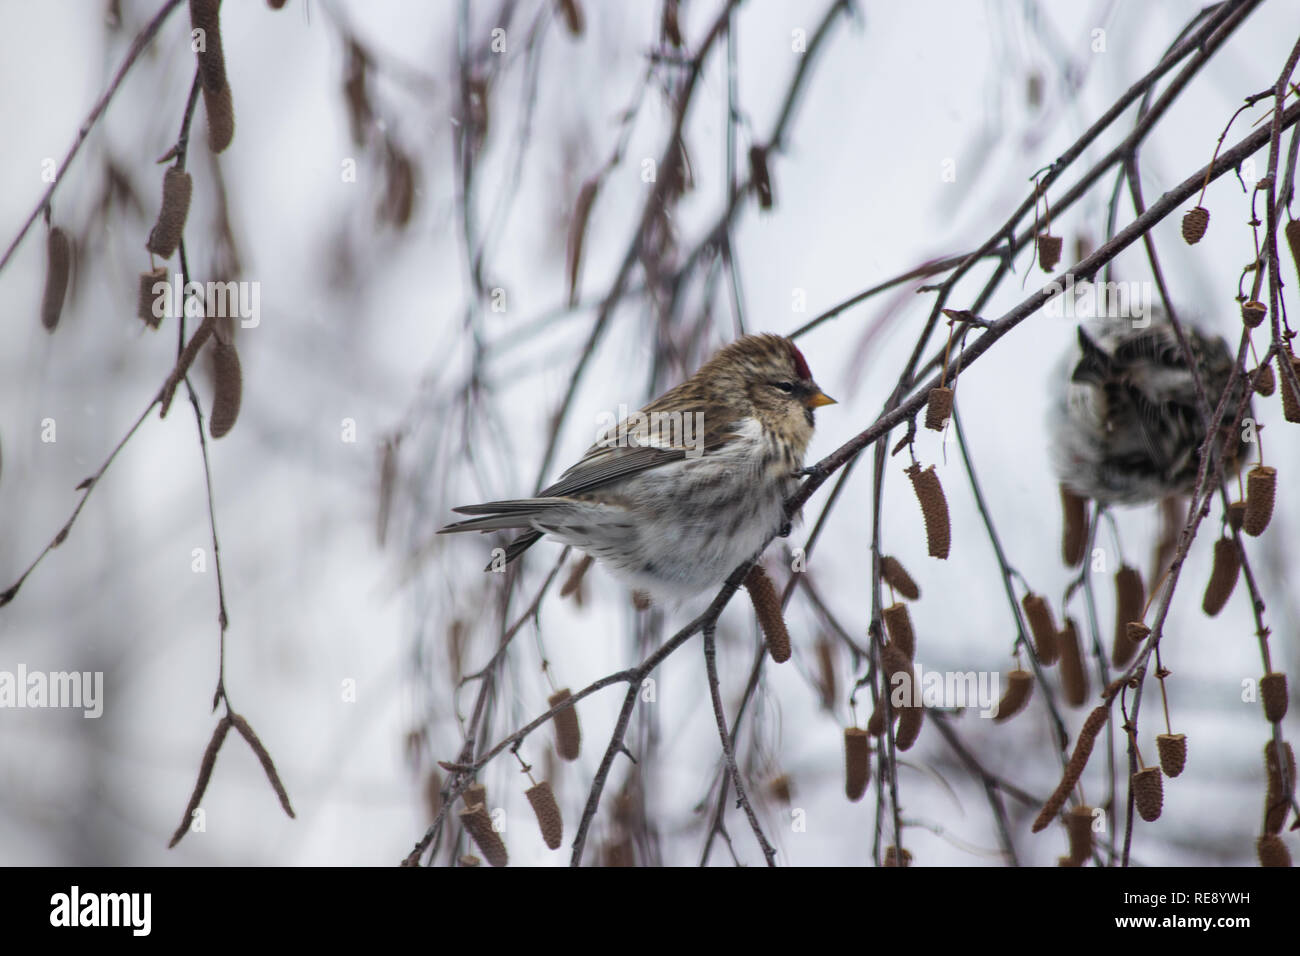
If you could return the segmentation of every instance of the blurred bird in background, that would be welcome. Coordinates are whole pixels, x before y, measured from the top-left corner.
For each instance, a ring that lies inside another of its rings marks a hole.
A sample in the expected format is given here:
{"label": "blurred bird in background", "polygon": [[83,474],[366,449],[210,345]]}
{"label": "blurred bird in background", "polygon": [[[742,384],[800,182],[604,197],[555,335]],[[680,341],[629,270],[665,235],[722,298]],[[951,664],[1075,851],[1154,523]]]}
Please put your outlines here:
{"label": "blurred bird in background", "polygon": [[[1060,388],[1053,405],[1051,427],[1055,467],[1062,482],[1080,496],[1108,504],[1141,504],[1193,490],[1200,462],[1199,450],[1206,434],[1191,368],[1163,311],[1156,311],[1146,328],[1136,328],[1131,320],[1110,320],[1090,332],[1081,326],[1078,331],[1078,348],[1067,359],[1068,373],[1058,377]],[[1222,338],[1212,337],[1189,325],[1184,329],[1211,409],[1218,405],[1236,361]],[[1241,377],[1224,411],[1216,444],[1229,475],[1236,473],[1251,447],[1233,428],[1238,406],[1247,386]]]}
{"label": "blurred bird in background", "polygon": [[[1166,552],[1177,529],[1169,530],[1171,519],[1179,528],[1186,514],[1181,498],[1193,490],[1201,462],[1200,451],[1207,432],[1190,363],[1163,308],[1153,308],[1144,327],[1130,318],[1100,320],[1089,328],[1079,326],[1077,344],[1063,359],[1055,377],[1056,391],[1048,413],[1053,463],[1064,491],[1103,506],[1163,502],[1167,527],[1157,551]],[[1224,340],[1184,322],[1183,327],[1212,414],[1227,387],[1236,360]],[[1227,477],[1238,473],[1252,446],[1234,426],[1248,383],[1239,376],[1216,429],[1215,449]],[[1162,572],[1165,559],[1157,556],[1157,571]],[[1249,402],[1243,415],[1251,416]]]}

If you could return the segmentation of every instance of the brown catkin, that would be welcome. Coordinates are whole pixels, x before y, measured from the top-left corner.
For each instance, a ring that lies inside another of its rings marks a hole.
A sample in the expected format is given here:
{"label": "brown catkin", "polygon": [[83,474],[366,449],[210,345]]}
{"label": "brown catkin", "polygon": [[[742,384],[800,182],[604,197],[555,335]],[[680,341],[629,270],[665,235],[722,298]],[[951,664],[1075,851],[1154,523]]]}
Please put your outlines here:
{"label": "brown catkin", "polygon": [[1256,370],[1252,375],[1253,388],[1256,393],[1264,397],[1270,397],[1276,391],[1276,377],[1271,365],[1265,365],[1261,368]]}
{"label": "brown catkin", "polygon": [[870,777],[870,755],[869,736],[867,731],[859,728],[846,728],[844,733],[845,763],[846,772],[845,781],[845,794],[850,801],[857,802],[864,796]]}
{"label": "brown catkin", "polygon": [[1284,742],[1282,746],[1289,777],[1285,787],[1280,770],[1281,766],[1278,760],[1277,748],[1273,740],[1269,740],[1264,746],[1265,762],[1269,789],[1281,793],[1285,790],[1288,799],[1295,786],[1295,762],[1294,753],[1291,743]]}
{"label": "brown catkin", "polygon": [[403,152],[390,142],[387,149],[387,160],[385,164],[386,188],[382,199],[377,208],[377,217],[381,221],[390,223],[400,228],[408,224],[412,215],[415,192],[415,168],[410,158]]}
{"label": "brown catkin", "polygon": [[583,578],[595,560],[589,555],[583,555],[581,559],[574,564],[560,591],[560,596],[563,598],[578,593],[577,603],[581,606],[581,586]]}
{"label": "brown catkin", "polygon": [[1187,749],[1186,738],[1184,734],[1174,734],[1166,733],[1157,736],[1157,747],[1161,768],[1166,775],[1172,778],[1178,776],[1185,767]]}
{"label": "brown catkin", "polygon": [[535,814],[543,838],[549,849],[554,850],[561,846],[563,835],[563,822],[561,813],[549,782],[543,781],[528,789],[525,794]]}
{"label": "brown catkin", "polygon": [[192,31],[203,31],[195,41],[196,45],[201,45],[202,49],[196,50],[204,90],[216,91],[226,86],[226,75],[219,23],[220,0],[189,0]]}
{"label": "brown catkin", "polygon": [[[1279,369],[1281,380],[1281,391],[1284,417],[1287,422],[1300,423],[1300,398],[1292,388],[1289,380],[1283,371]],[[1278,362],[1288,361],[1296,377],[1300,381],[1300,356],[1289,355],[1282,353],[1278,353]]]}
{"label": "brown catkin", "polygon": [[918,464],[913,464],[906,469],[921,507],[926,528],[928,552],[930,556],[945,559],[949,556],[951,536],[949,513],[943,490],[933,464],[923,471]]}
{"label": "brown catkin", "polygon": [[234,125],[233,102],[229,85],[215,91],[209,91],[205,85],[203,91],[205,110],[207,118],[209,146],[213,153],[221,153],[228,147],[233,139]]}
{"label": "brown catkin", "polygon": [[1248,473],[1247,482],[1246,508],[1243,518],[1242,529],[1251,536],[1260,536],[1267,527],[1273,511],[1276,487],[1276,469],[1269,466],[1257,465]]}
{"label": "brown catkin", "polygon": [[1097,737],[1109,717],[1109,711],[1107,705],[1099,705],[1089,715],[1080,731],[1075,747],[1062,778],[1052,795],[1046,802],[1032,826],[1032,832],[1040,832],[1050,824],[1062,807],[1086,766]]}
{"label": "brown catkin", "polygon": [[226,344],[218,339],[214,342],[213,359],[215,374],[215,390],[209,425],[210,437],[218,440],[230,431],[238,417],[242,395],[242,374],[238,355],[233,345]]}
{"label": "brown catkin", "polygon": [[774,201],[769,167],[767,161],[767,150],[758,145],[754,145],[749,150],[748,157],[750,172],[750,177],[756,192],[760,208],[765,211],[773,208]]}
{"label": "brown catkin", "polygon": [[[884,694],[894,694],[899,688],[904,692],[906,703],[893,709],[900,723],[895,737],[896,748],[907,751],[915,743],[923,723],[924,709],[919,699],[920,692],[916,685],[915,673],[910,660],[902,648],[891,642],[884,646],[881,658],[886,677]],[[895,684],[895,675],[905,675],[905,679]]]}
{"label": "brown catkin", "polygon": [[168,847],[172,848],[189,832],[194,812],[198,809],[211,777],[217,756],[234,721],[228,713],[218,723],[202,757],[194,789],[180,825],[171,838]]}
{"label": "brown catkin", "polygon": [[1241,304],[1241,312],[1243,323],[1249,328],[1253,329],[1258,327],[1264,320],[1267,314],[1267,307],[1261,302],[1257,300],[1250,300]]}
{"label": "brown catkin", "polygon": [[912,855],[909,850],[903,849],[901,851],[896,847],[891,845],[886,848],[884,867],[898,867],[902,868],[910,866],[912,861]]}
{"label": "brown catkin", "polygon": [[791,644],[782,613],[780,598],[772,581],[760,565],[755,564],[747,575],[745,583],[766,641],[769,652],[774,662],[783,663],[791,657]]}
{"label": "brown catkin", "polygon": [[1300,276],[1300,220],[1292,220],[1285,226],[1285,235],[1295,266],[1298,276]]}
{"label": "brown catkin", "polygon": [[57,226],[49,230],[47,238],[47,266],[46,281],[41,308],[41,319],[43,327],[48,331],[53,332],[59,321],[67,289],[71,260],[70,244],[66,232]]}
{"label": "brown catkin", "polygon": [[[886,723],[886,705],[885,696],[883,692],[878,699],[869,718],[866,729],[869,736],[880,736],[885,733]],[[897,717],[896,711],[893,717]]]}
{"label": "brown catkin", "polygon": [[818,665],[818,688],[821,698],[822,706],[828,710],[833,709],[837,694],[837,684],[835,662],[835,646],[831,640],[824,636],[817,641],[816,650]]}
{"label": "brown catkin", "polygon": [[1196,206],[1189,210],[1182,219],[1182,236],[1188,245],[1195,245],[1205,234],[1210,216],[1208,210],[1201,206]]}
{"label": "brown catkin", "polygon": [[489,130],[490,114],[489,91],[488,80],[482,75],[470,77],[468,84],[468,108],[467,125],[479,141],[486,138]]}
{"label": "brown catkin", "polygon": [[162,200],[158,218],[150,233],[146,245],[147,250],[165,259],[170,258],[180,242],[190,204],[192,191],[192,179],[185,170],[172,166],[164,172]]}
{"label": "brown catkin", "polygon": [[1066,815],[1066,824],[1069,841],[1069,855],[1067,859],[1074,865],[1081,864],[1093,855],[1093,808],[1086,805],[1079,805],[1072,808]]}
{"label": "brown catkin", "polygon": [[[576,706],[569,706],[557,713],[553,719],[556,732],[556,752],[562,758],[570,762],[579,758],[581,743],[581,731]],[[554,708],[570,698],[571,694],[569,688],[559,690],[548,698],[549,707]]]}
{"label": "brown catkin", "polygon": [[238,714],[231,714],[230,718],[234,729],[240,734],[258,759],[287,816],[291,818],[295,817],[289,798],[268,751],[246,719]]}
{"label": "brown catkin", "polygon": [[1019,713],[1026,705],[1031,697],[1033,686],[1033,678],[1031,673],[1022,669],[1016,669],[1007,674],[1007,686],[999,703],[994,719],[998,723],[1004,722]]}
{"label": "brown catkin", "polygon": [[442,778],[436,769],[431,769],[426,777],[424,789],[425,804],[430,822],[435,819],[442,807]]}
{"label": "brown catkin", "polygon": [[157,292],[155,288],[158,283],[167,284],[167,267],[161,266],[156,269],[140,274],[137,301],[137,317],[154,329],[159,328],[166,313],[166,304],[164,300],[163,316],[156,314],[155,308],[160,296],[164,299],[169,295],[168,291]]}
{"label": "brown catkin", "polygon": [[601,865],[608,868],[634,867],[636,863],[636,856],[635,845],[629,837],[608,840],[601,849]]}
{"label": "brown catkin", "polygon": [[458,681],[464,673],[464,649],[466,628],[463,620],[457,619],[452,621],[447,631],[447,638],[446,642],[448,655],[452,676]]}
{"label": "brown catkin", "polygon": [[[881,655],[881,661],[888,682],[892,682],[892,678],[897,674],[906,674],[910,676],[914,673],[911,660],[898,646],[891,642],[884,645]],[[908,690],[909,696],[912,690],[909,686]]]}
{"label": "brown catkin", "polygon": [[507,850],[500,836],[493,827],[491,818],[485,806],[476,804],[474,807],[461,811],[459,815],[461,822],[491,866],[498,867],[505,866],[508,862]]}
{"label": "brown catkin", "polygon": [[462,792],[462,799],[464,806],[468,809],[478,806],[482,806],[486,807],[486,788],[484,784],[478,783],[473,783]]}
{"label": "brown catkin", "polygon": [[373,111],[366,89],[369,60],[365,50],[353,39],[348,43],[345,70],[344,97],[347,108],[351,138],[357,147],[364,146],[368,129],[373,119]]}
{"label": "brown catkin", "polygon": [[[901,750],[910,750],[912,745],[916,743],[926,712],[920,701],[920,690],[917,686],[917,674],[911,666],[911,661],[902,648],[891,641],[880,654],[880,662],[885,672],[885,694],[892,695],[901,689],[907,702],[901,706],[893,706],[894,716],[898,718],[898,731],[894,738],[894,745]],[[881,712],[880,727],[884,727],[884,701],[882,697],[876,706]],[[895,681],[896,675],[904,675],[904,679]]]}
{"label": "brown catkin", "polygon": [[918,586],[902,565],[895,557],[886,556],[881,559],[881,578],[892,587],[896,593],[909,600],[917,600],[920,595]]}
{"label": "brown catkin", "polygon": [[1062,687],[1065,700],[1072,706],[1082,706],[1088,698],[1089,683],[1083,660],[1076,624],[1072,618],[1067,617],[1064,626],[1059,635],[1060,655],[1060,668]]}
{"label": "brown catkin", "polygon": [[581,264],[584,244],[591,211],[600,185],[600,177],[596,176],[585,181],[580,188],[571,220],[566,242],[566,269],[569,285],[569,305],[574,308],[579,301]]}
{"label": "brown catkin", "polygon": [[885,624],[891,643],[904,652],[909,660],[913,659],[915,655],[915,638],[908,607],[901,603],[897,603],[887,608],[882,612]]}
{"label": "brown catkin", "polygon": [[177,388],[188,373],[201,349],[213,335],[217,322],[213,316],[206,316],[185,345],[172,371],[163,385],[161,402],[160,417],[165,417],[169,409]]}
{"label": "brown catkin", "polygon": [[1215,542],[1212,569],[1203,599],[1202,607],[1205,614],[1213,618],[1223,609],[1235,588],[1240,572],[1240,557],[1235,540],[1227,537],[1222,537]]}
{"label": "brown catkin", "polygon": [[1288,707],[1288,692],[1286,675],[1284,673],[1272,672],[1265,675],[1260,682],[1260,688],[1266,719],[1271,723],[1280,723],[1285,717]]}
{"label": "brown catkin", "polygon": [[1062,484],[1060,488],[1063,516],[1062,559],[1067,567],[1076,567],[1081,564],[1085,556],[1087,541],[1086,500]]}
{"label": "brown catkin", "polygon": [[1116,667],[1125,665],[1137,646],[1126,638],[1128,622],[1139,619],[1144,611],[1145,595],[1143,582],[1140,571],[1128,565],[1122,565],[1115,574],[1114,580],[1116,596],[1116,616],[1114,645],[1112,651],[1112,661]]}
{"label": "brown catkin", "polygon": [[577,0],[560,0],[559,4],[567,29],[572,36],[579,37],[583,34],[585,27],[585,16]]}
{"label": "brown catkin", "polygon": [[915,743],[921,730],[924,718],[924,708],[919,704],[902,708],[899,715],[899,723],[895,738],[896,747],[903,751],[909,750]]}
{"label": "brown catkin", "polygon": [[1283,751],[1285,758],[1285,780],[1282,766],[1279,762],[1276,744],[1270,740],[1264,749],[1267,778],[1267,790],[1265,810],[1265,832],[1271,834],[1280,833],[1289,812],[1296,785],[1296,765],[1294,751],[1290,743],[1283,743]]}
{"label": "brown catkin", "polygon": [[790,805],[792,798],[792,783],[790,777],[784,773],[770,780],[769,787],[769,794],[776,801],[786,806]]}
{"label": "brown catkin", "polygon": [[1042,665],[1050,666],[1056,662],[1059,656],[1059,647],[1058,634],[1048,602],[1040,595],[1029,593],[1022,598],[1022,605],[1034,639],[1036,656]]}
{"label": "brown catkin", "polygon": [[941,386],[929,390],[925,421],[925,428],[936,431],[943,431],[952,412],[953,402],[953,392],[951,388]]}
{"label": "brown catkin", "polygon": [[1042,271],[1050,273],[1060,261],[1063,241],[1062,237],[1054,236],[1047,234],[1040,234],[1037,238],[1037,248],[1039,265]]}
{"label": "brown catkin", "polygon": [[1139,643],[1128,638],[1128,625],[1126,624],[1116,635],[1113,642],[1111,658],[1112,666],[1123,669],[1129,663],[1137,649]]}
{"label": "brown catkin", "polygon": [[1245,501],[1237,501],[1229,504],[1226,514],[1226,519],[1229,526],[1233,531],[1240,531],[1242,527],[1246,506]]}
{"label": "brown catkin", "polygon": [[472,854],[463,854],[458,859],[458,866],[463,867],[477,867],[481,866],[481,862],[480,858]]}
{"label": "brown catkin", "polygon": [[680,29],[678,13],[678,0],[665,0],[662,9],[662,27],[665,38],[671,46],[681,49],[684,45]]}
{"label": "brown catkin", "polygon": [[1281,867],[1288,868],[1292,866],[1292,860],[1288,849],[1280,837],[1274,834],[1267,834],[1257,838],[1257,853],[1259,861],[1262,867]]}
{"label": "brown catkin", "polygon": [[1153,822],[1161,816],[1163,802],[1162,775],[1159,767],[1147,767],[1133,774],[1131,782],[1138,814],[1147,822]]}

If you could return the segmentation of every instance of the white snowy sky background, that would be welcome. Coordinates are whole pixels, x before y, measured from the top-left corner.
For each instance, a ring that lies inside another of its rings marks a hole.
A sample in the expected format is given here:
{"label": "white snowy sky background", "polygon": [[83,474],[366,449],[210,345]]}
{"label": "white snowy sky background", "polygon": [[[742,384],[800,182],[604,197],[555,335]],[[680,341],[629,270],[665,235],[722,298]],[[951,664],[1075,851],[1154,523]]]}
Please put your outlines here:
{"label": "white snowy sky background", "polygon": [[[212,729],[218,634],[214,574],[191,571],[191,549],[210,547],[201,458],[188,403],[144,424],[98,486],[71,533],[0,613],[0,670],[104,670],[104,717],[54,710],[0,710],[0,864],[397,864],[427,827],[422,774],[462,745],[446,675],[445,631],[457,615],[472,621],[469,670],[491,654],[499,578],[481,576],[490,538],[429,538],[457,504],[530,492],[555,412],[595,313],[582,308],[519,346],[491,370],[504,444],[476,432],[482,458],[474,466],[434,449],[460,443],[461,419],[437,413],[467,374],[466,279],[452,160],[457,3],[408,0],[264,3],[226,0],[221,21],[237,124],[233,146],[219,157],[245,279],[261,283],[261,326],[239,332],[245,391],[238,425],[209,447],[228,609],[227,690],[274,756],[299,818],[286,819],[249,748],[230,735],[203,802],[208,828],[168,850]],[[783,154],[772,161],[776,209],[742,211],[733,233],[749,329],[786,333],[839,300],[928,259],[977,246],[1029,192],[1030,181],[1155,61],[1200,4],[1188,2],[964,2],[861,3],[859,19],[837,23],[808,80]],[[0,277],[0,586],[11,584],[70,515],[77,493],[162,383],[175,358],[175,325],[148,331],[133,314],[162,175],[153,161],[174,142],[194,69],[182,5],[134,68],[54,195],[54,221],[79,235],[94,211],[107,154],[128,173],[146,208],[93,231],[57,332],[39,327],[46,230],[38,223]],[[575,41],[556,18],[543,41],[537,114],[515,204],[488,261],[489,283],[507,289],[506,313],[481,312],[489,340],[502,342],[565,300],[564,235],[579,185],[606,159],[658,31],[659,4],[586,0],[587,33]],[[1200,613],[1218,504],[1188,562],[1164,642],[1174,729],[1190,737],[1188,770],[1165,786],[1165,817],[1137,828],[1133,857],[1144,864],[1252,864],[1263,796],[1264,716],[1239,690],[1261,667],[1244,587],[1213,623]],[[7,245],[43,191],[41,160],[61,157],[157,2],[123,1],[123,28],[107,31],[101,2],[0,0],[0,242]],[[1044,418],[1049,378],[1075,324],[1036,314],[961,376],[960,407],[987,498],[1012,563],[1060,610],[1059,510]],[[768,668],[742,738],[759,737],[771,774],[788,772],[807,832],[793,832],[786,808],[763,802],[764,829],[790,865],[860,865],[870,860],[875,796],[848,804],[841,779],[846,695],[827,713],[811,681],[818,620],[797,591],[788,616],[796,659]],[[954,441],[923,431],[916,454],[939,467],[952,513],[954,546],[948,562],[929,560],[901,457],[888,464],[883,539],[922,585],[912,612],[925,669],[1008,670],[1014,627]],[[1208,160],[1223,125],[1244,96],[1270,86],[1294,41],[1295,6],[1272,2],[1254,13],[1162,121],[1142,152],[1147,204]],[[823,456],[875,419],[933,299],[891,293],[848,311],[799,341],[818,380],[841,403],[821,410],[809,461]],[[658,752],[642,773],[666,863],[696,863],[707,823],[692,808],[705,798],[719,756],[697,637],[657,673]],[[982,792],[930,726],[900,772],[908,845],[919,865],[998,865],[997,843]],[[1236,342],[1236,273],[1249,258],[1248,199],[1232,175],[1209,186],[1210,233],[1189,249],[1171,216],[1154,234],[1179,302]],[[596,567],[584,610],[551,593],[542,604],[540,638],[560,685],[576,688],[637,660],[628,594]],[[611,688],[582,703],[583,754],[552,777],[566,818],[566,848],[548,852],[533,826],[516,760],[505,753],[484,774],[493,803],[506,808],[512,864],[560,865],[623,695]],[[404,233],[375,222],[383,174],[374,152],[353,147],[343,103],[343,21],[381,55],[370,92],[391,132],[419,163],[414,220]],[[797,61],[790,33],[816,27],[826,3],[748,0],[737,15],[738,99],[757,136],[766,136]],[[603,186],[588,232],[582,299],[595,302],[609,287],[645,198],[639,160],[661,154],[671,113],[660,87],[652,84],[623,161]],[[551,479],[593,440],[599,413],[649,398],[648,309],[632,298],[616,314],[566,420]],[[842,622],[863,638],[869,614],[870,465],[861,463],[819,545],[809,572]],[[681,247],[688,250],[724,204],[725,46],[710,55],[686,125],[697,184],[676,210]],[[966,714],[956,726],[990,769],[1045,797],[1060,774],[1040,701],[1006,727]],[[1299,674],[1293,504],[1285,494],[1268,534],[1250,544],[1274,631],[1274,669]],[[492,725],[494,740],[544,710],[548,691],[531,625],[515,639]],[[524,72],[515,64],[491,97],[491,131],[478,176],[482,219],[509,180]],[[213,259],[213,186],[200,104],[188,163],[196,186],[185,237],[195,278],[206,278]],[[725,699],[733,713],[752,659],[752,612],[741,594],[724,613],[719,647]],[[374,540],[380,440],[407,426],[387,548]],[[1282,485],[1300,471],[1300,450],[1274,398],[1255,402]],[[1070,256],[1076,234],[1102,237],[1111,178],[1054,223]],[[1028,835],[1033,809],[1013,809],[1020,860],[1050,866],[1065,847],[1060,832]],[[1145,572],[1156,518],[1153,508],[1118,513],[1126,555]],[[1000,316],[1042,280],[1027,251],[984,314]],[[512,620],[556,561],[556,544],[530,551]],[[718,282],[709,352],[733,336],[729,296]],[[693,49],[720,5],[691,0],[682,29]],[[742,816],[730,811],[727,824],[741,861],[763,861]],[[1159,699],[1153,682],[1143,702],[1142,751],[1153,761]],[[587,851],[592,862],[627,761],[618,762]],[[1117,260],[1118,278],[1148,278],[1139,246]],[[528,738],[522,755],[545,769],[550,729]],[[1103,636],[1111,635],[1110,564],[1098,587]],[[420,770],[407,759],[406,735],[428,725]],[[865,351],[861,336],[889,304],[902,306]],[[472,32],[486,35],[497,4],[472,3]],[[1131,125],[1133,110],[1075,168],[1103,154]],[[1063,99],[1065,66],[1088,72],[1077,98]],[[1026,103],[1026,75],[1046,77],[1042,106]],[[953,298],[974,297],[991,266],[978,267]],[[1084,779],[1090,798],[1102,796],[1100,754]],[[665,636],[689,619],[690,608],[668,608]],[[1244,136],[1263,105],[1236,122],[1227,142]],[[193,378],[206,403],[212,387],[204,360]],[[341,162],[356,156],[360,182],[341,182]],[[57,442],[40,441],[41,419],[57,420]],[[343,418],[356,420],[356,443],[339,439]],[[1106,29],[1106,52],[1089,48],[1097,27]],[[807,290],[806,312],[793,312],[794,289]],[[517,36],[540,8],[522,5]],[[804,511],[818,514],[829,484]]]}

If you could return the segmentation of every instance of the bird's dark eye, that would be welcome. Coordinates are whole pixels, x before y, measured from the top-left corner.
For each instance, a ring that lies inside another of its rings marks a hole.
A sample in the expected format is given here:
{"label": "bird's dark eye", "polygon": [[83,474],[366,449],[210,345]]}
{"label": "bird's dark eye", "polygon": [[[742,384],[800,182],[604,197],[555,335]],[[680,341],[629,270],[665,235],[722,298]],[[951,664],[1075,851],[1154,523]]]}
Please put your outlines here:
{"label": "bird's dark eye", "polygon": [[773,382],[773,386],[783,392],[789,394],[794,392],[794,384],[790,382]]}

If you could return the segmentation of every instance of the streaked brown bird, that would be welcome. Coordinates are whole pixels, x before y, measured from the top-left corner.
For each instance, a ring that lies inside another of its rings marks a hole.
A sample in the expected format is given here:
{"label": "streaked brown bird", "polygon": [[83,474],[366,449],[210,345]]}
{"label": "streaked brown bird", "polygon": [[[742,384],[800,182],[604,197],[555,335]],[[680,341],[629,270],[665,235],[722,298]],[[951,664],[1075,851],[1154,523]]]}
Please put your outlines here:
{"label": "streaked brown bird", "polygon": [[[1066,358],[1050,420],[1056,470],[1061,480],[1077,494],[1108,504],[1138,504],[1192,491],[1200,464],[1199,451],[1206,434],[1191,368],[1162,309],[1153,309],[1148,324],[1141,328],[1130,319],[1106,320],[1090,329],[1078,328],[1078,348]],[[1216,407],[1224,392],[1235,362],[1224,340],[1186,324],[1185,330],[1209,404]],[[1240,377],[1227,405],[1216,440],[1229,475],[1235,474],[1251,450],[1231,429],[1246,384]]]}
{"label": "streaked brown bird", "polygon": [[[1143,320],[1109,317],[1077,330],[1078,345],[1064,357],[1055,377],[1056,394],[1049,413],[1053,463],[1064,489],[1105,506],[1161,502],[1163,521],[1149,580],[1157,580],[1168,565],[1187,510],[1182,498],[1193,490],[1201,462],[1200,451],[1209,429],[1201,411],[1192,369],[1164,310],[1157,307]],[[1209,406],[1216,408],[1226,389],[1236,360],[1223,339],[1184,321],[1183,327]],[[1251,445],[1235,427],[1238,408],[1247,393],[1245,379],[1239,376],[1215,430],[1214,444],[1228,477],[1236,474],[1251,452]],[[1244,416],[1252,416],[1251,405],[1246,401]]]}
{"label": "streaked brown bird", "polygon": [[772,536],[789,530],[784,503],[798,485],[806,449],[814,429],[813,409],[835,402],[818,387],[802,354],[790,339],[771,334],[745,336],[722,349],[687,380],[605,430],[582,458],[536,497],[463,506],[452,510],[475,517],[446,526],[438,533],[526,529],[504,549],[507,564],[545,535],[590,554],[632,587],[658,597],[683,598],[720,585],[735,568],[758,553]]}

